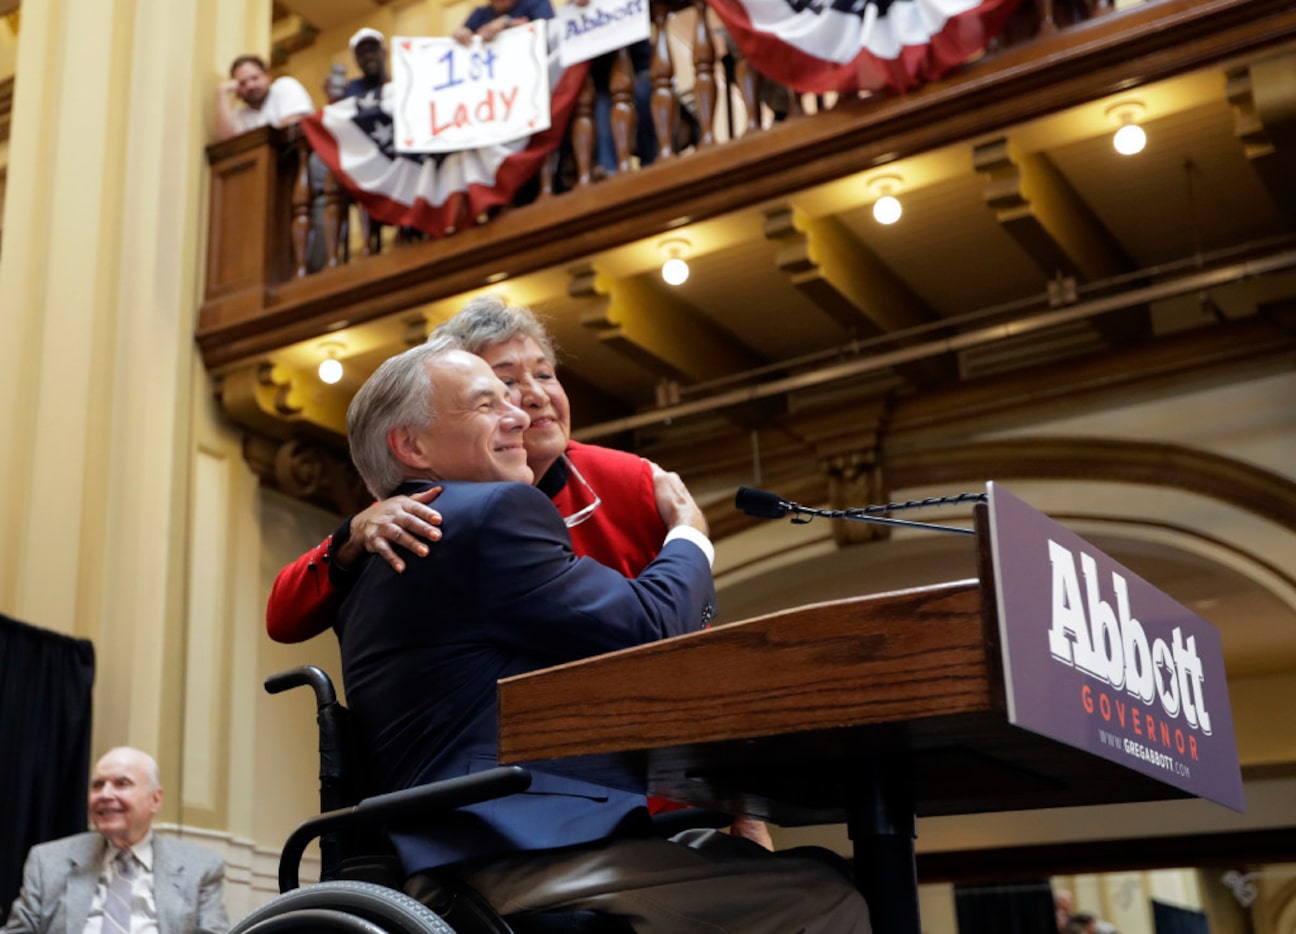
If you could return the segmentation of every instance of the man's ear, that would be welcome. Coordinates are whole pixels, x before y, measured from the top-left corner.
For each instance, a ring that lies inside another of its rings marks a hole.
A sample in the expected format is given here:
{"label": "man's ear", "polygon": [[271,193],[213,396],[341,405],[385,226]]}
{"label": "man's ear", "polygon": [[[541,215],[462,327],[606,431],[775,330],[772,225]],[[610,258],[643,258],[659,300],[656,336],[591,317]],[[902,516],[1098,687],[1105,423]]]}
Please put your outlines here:
{"label": "man's ear", "polygon": [[386,438],[387,443],[394,456],[405,466],[421,470],[429,467],[427,453],[419,437],[406,426],[400,426],[389,429]]}

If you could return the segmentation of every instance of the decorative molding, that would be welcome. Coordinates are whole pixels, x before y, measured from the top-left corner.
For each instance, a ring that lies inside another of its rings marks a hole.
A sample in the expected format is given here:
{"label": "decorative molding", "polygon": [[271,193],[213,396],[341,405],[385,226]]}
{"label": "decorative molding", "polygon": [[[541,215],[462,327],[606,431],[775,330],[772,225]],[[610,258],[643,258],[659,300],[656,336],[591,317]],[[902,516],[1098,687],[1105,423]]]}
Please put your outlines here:
{"label": "decorative molding", "polygon": [[[10,137],[12,111],[14,99],[15,77],[11,76],[0,81],[0,143],[7,142]],[[13,27],[16,34],[16,19]],[[17,17],[15,12],[11,17]]]}
{"label": "decorative molding", "polygon": [[[278,875],[279,849],[258,845],[256,841],[227,832],[173,823],[156,823],[153,828],[159,835],[200,845],[217,853],[226,861],[226,907],[231,921],[236,922],[254,908],[278,895]],[[316,854],[308,853],[301,860],[301,877],[305,880],[319,880],[320,860]]]}
{"label": "decorative molding", "polygon": [[259,478],[263,486],[343,515],[355,514],[373,501],[346,454],[323,444],[295,439],[281,441],[246,432],[243,443],[244,459]]}
{"label": "decorative molding", "polygon": [[948,485],[982,480],[986,478],[1128,483],[1174,489],[1214,499],[1266,519],[1296,534],[1296,482],[1267,470],[1214,453],[1173,444],[1080,437],[1075,438],[1047,437],[960,444],[883,456],[882,465],[891,487],[902,476],[906,486]]}
{"label": "decorative molding", "polygon": [[[881,477],[874,498],[850,498],[849,506],[883,501],[896,487],[949,486],[982,482],[986,479],[1103,482],[1147,485],[1191,493],[1228,504],[1296,532],[1296,482],[1253,465],[1213,453],[1172,444],[1081,438],[1042,437],[933,446],[888,453],[884,442],[877,455]],[[788,498],[808,503],[836,501],[832,486],[820,463],[807,455],[799,472],[781,475],[777,489]],[[710,504],[705,510],[715,540],[741,532],[763,521],[737,514],[728,500]]]}

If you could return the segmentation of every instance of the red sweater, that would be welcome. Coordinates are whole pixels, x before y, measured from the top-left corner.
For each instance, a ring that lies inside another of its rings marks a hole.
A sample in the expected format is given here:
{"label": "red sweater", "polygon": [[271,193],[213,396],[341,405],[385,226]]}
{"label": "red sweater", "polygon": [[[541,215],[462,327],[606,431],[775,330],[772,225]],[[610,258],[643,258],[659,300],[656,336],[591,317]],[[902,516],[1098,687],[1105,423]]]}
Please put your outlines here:
{"label": "red sweater", "polygon": [[[592,558],[630,577],[637,576],[661,549],[666,530],[657,508],[650,464],[641,458],[621,451],[570,441],[565,455],[590,488],[559,463],[543,477],[539,487],[549,493],[561,515],[572,516],[593,503],[596,495],[601,502],[588,518],[569,529],[575,554]],[[343,595],[332,586],[327,572],[333,535],[280,571],[268,599],[266,616],[267,630],[273,640],[288,643],[302,642],[330,628]],[[556,491],[546,488],[562,484]]]}

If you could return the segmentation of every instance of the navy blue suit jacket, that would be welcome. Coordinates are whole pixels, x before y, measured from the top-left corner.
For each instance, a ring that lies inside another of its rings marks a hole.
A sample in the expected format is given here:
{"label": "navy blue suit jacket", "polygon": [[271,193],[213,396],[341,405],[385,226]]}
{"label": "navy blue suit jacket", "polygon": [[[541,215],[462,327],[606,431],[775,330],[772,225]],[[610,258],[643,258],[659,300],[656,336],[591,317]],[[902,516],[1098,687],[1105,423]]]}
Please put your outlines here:
{"label": "navy blue suit jacket", "polygon": [[[707,559],[693,542],[671,541],[637,579],[627,579],[618,572],[572,553],[569,536],[549,498],[526,484],[447,482],[434,507],[443,514],[443,537],[424,558],[407,556],[405,572],[397,575],[385,561],[370,560],[339,611],[337,625],[347,700],[367,744],[379,790],[391,791],[487,769],[497,765],[497,679],[700,629],[714,613],[715,592]],[[469,859],[581,843],[605,837],[645,802],[643,796],[536,772],[530,792],[466,808],[432,824],[391,835],[408,873]],[[401,487],[406,493],[430,485],[422,483]]]}

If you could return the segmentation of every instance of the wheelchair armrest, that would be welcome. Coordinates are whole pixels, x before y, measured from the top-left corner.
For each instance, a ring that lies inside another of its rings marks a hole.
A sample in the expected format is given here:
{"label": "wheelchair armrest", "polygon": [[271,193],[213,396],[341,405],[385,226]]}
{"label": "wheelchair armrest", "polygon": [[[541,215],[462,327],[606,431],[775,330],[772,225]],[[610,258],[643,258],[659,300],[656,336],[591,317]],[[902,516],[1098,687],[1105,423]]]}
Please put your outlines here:
{"label": "wheelchair armrest", "polygon": [[526,769],[516,766],[505,766],[412,788],[370,797],[353,806],[324,813],[303,822],[288,838],[281,853],[279,869],[280,893],[298,888],[300,861],[307,845],[322,834],[348,829],[362,823],[378,823],[395,818],[407,818],[450,810],[524,791],[531,785],[531,775]]}
{"label": "wheelchair armrest", "polygon": [[668,838],[686,830],[697,829],[718,829],[730,826],[734,821],[733,816],[719,811],[700,808],[685,808],[655,814],[652,818],[653,828],[657,835]]}
{"label": "wheelchair armrest", "polygon": [[267,677],[264,683],[265,690],[272,695],[304,685],[311,686],[315,694],[317,707],[322,708],[336,702],[336,694],[331,680],[327,674],[316,666],[302,666]]}

